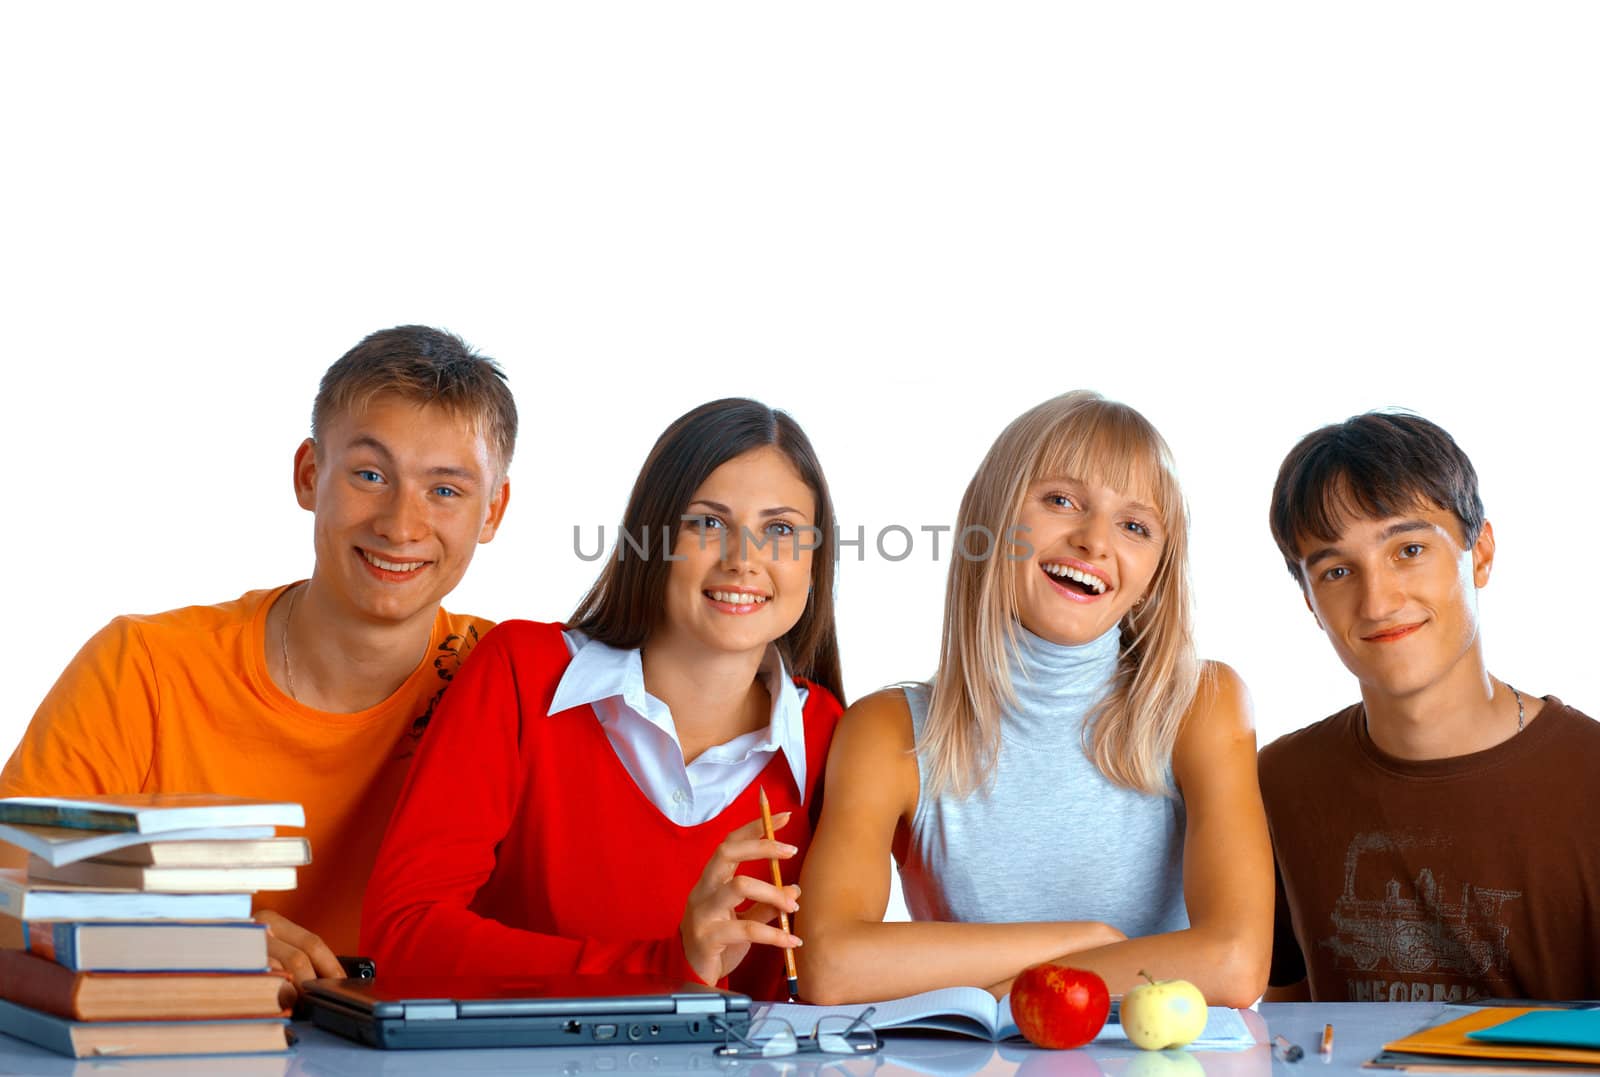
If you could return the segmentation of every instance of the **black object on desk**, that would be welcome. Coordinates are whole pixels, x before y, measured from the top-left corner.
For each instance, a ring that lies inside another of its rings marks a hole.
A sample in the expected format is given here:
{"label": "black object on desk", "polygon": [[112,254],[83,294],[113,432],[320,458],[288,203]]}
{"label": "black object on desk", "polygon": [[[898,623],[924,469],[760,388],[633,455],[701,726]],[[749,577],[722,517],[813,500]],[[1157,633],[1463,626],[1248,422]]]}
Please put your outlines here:
{"label": "black object on desk", "polygon": [[369,979],[315,979],[301,986],[313,1022],[320,1028],[370,1046],[390,1049],[549,1046],[646,1043],[724,1043],[722,1026],[749,1027],[750,997],[709,987],[629,975],[567,975],[511,978],[463,977],[385,977]]}
{"label": "black object on desk", "polygon": [[372,958],[363,956],[338,956],[337,960],[343,969],[346,977],[352,979],[373,979],[376,974],[376,964]]}

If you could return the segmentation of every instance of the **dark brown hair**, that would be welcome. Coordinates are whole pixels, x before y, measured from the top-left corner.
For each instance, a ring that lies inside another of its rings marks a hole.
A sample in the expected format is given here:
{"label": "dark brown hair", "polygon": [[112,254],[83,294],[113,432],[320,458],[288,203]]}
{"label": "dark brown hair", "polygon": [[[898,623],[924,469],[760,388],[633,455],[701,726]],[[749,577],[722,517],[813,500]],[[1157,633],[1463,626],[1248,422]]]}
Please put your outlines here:
{"label": "dark brown hair", "polygon": [[421,404],[436,404],[477,424],[493,453],[500,476],[509,469],[517,432],[517,410],[504,372],[494,360],[474,352],[461,337],[447,331],[420,325],[404,325],[371,333],[336,361],[323,375],[312,411],[312,438],[318,439],[331,416],[360,412],[376,396],[390,393]]}
{"label": "dark brown hair", "polygon": [[1298,552],[1299,541],[1309,536],[1325,542],[1336,541],[1345,523],[1353,518],[1380,519],[1398,516],[1427,504],[1454,514],[1460,524],[1465,546],[1473,546],[1482,530],[1484,515],[1475,468],[1453,438],[1439,426],[1415,414],[1397,411],[1371,411],[1307,434],[1283,460],[1272,494],[1269,526],[1291,574],[1303,585]]}
{"label": "dark brown hair", "polygon": [[[663,553],[675,548],[683,517],[695,491],[724,463],[751,450],[772,446],[783,453],[815,496],[819,544],[813,553],[810,597],[798,622],[776,643],[790,673],[817,683],[844,702],[834,615],[835,515],[826,481],[810,441],[792,417],[748,398],[725,398],[699,406],[673,422],[655,443],[633,486],[621,526],[621,535],[646,537],[644,552],[619,538],[600,576],[569,619],[569,627],[615,648],[640,648],[661,620],[670,565]],[[654,546],[655,536],[669,535],[663,548]]]}

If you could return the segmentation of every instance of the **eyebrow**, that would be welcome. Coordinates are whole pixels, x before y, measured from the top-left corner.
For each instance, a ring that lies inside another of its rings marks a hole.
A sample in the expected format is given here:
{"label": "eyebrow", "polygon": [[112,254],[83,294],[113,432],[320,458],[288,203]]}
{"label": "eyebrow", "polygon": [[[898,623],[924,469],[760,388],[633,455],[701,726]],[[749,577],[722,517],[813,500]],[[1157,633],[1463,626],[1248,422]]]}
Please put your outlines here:
{"label": "eyebrow", "polygon": [[[764,518],[768,518],[786,514],[803,515],[798,509],[788,506],[781,506],[762,510],[759,515]],[[726,514],[732,514],[732,510],[729,506],[716,502],[704,499],[698,499],[690,505],[703,505],[715,512]]]}
{"label": "eyebrow", "polygon": [[[441,465],[427,469],[428,475],[456,478],[466,480],[477,480],[480,476],[476,469]],[[363,434],[352,439],[347,446],[351,449],[360,448],[370,448],[389,460],[394,458],[392,453],[384,443],[371,435]]]}
{"label": "eyebrow", "polygon": [[[1422,531],[1434,531],[1434,525],[1422,519],[1412,518],[1398,521],[1383,530],[1379,537],[1379,541],[1386,541],[1400,534]],[[1308,569],[1322,561],[1340,556],[1342,551],[1336,546],[1325,546],[1304,557],[1301,563]]]}
{"label": "eyebrow", "polygon": [[[1052,477],[1036,480],[1031,487],[1046,487],[1058,484],[1085,486],[1091,485],[1082,480],[1067,476]],[[1158,522],[1161,518],[1161,513],[1154,507],[1141,501],[1129,500],[1122,507],[1129,510],[1155,517]]]}

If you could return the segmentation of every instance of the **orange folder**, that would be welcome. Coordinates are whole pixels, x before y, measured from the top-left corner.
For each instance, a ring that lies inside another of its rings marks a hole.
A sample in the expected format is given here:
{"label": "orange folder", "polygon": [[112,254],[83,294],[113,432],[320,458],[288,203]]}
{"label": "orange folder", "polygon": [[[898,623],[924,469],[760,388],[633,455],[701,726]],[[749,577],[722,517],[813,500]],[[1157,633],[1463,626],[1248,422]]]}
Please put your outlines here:
{"label": "orange folder", "polygon": [[1422,1030],[1385,1045],[1385,1051],[1481,1059],[1558,1062],[1600,1065],[1600,1050],[1551,1047],[1522,1044],[1495,1044],[1468,1038],[1467,1033],[1491,1027],[1527,1013],[1544,1011],[1546,1007],[1492,1007],[1472,1012],[1458,1019]]}

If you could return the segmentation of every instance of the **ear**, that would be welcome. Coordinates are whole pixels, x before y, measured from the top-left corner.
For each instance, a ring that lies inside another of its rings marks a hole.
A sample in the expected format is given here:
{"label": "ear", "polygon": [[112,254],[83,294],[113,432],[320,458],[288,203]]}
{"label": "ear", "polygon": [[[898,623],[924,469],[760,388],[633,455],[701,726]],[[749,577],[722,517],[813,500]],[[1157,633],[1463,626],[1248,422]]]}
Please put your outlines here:
{"label": "ear", "polygon": [[1485,521],[1479,536],[1471,550],[1473,565],[1473,575],[1475,586],[1480,589],[1486,586],[1491,575],[1495,552],[1495,541],[1491,522]]}
{"label": "ear", "polygon": [[503,480],[491,498],[487,517],[480,532],[479,543],[487,543],[493,539],[503,518],[510,496],[510,484],[508,478]]}
{"label": "ear", "polygon": [[298,504],[307,511],[315,511],[315,493],[318,470],[317,454],[315,441],[311,438],[306,438],[295,452],[293,470],[293,483]]}

